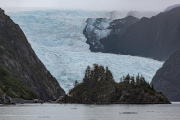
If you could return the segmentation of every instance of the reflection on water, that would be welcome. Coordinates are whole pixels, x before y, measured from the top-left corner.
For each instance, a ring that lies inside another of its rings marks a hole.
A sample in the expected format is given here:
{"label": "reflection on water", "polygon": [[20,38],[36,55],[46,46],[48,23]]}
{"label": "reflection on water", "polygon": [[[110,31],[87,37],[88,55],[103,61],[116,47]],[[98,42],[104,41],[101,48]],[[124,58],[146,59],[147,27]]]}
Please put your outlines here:
{"label": "reflection on water", "polygon": [[121,112],[118,114],[139,114],[136,112]]}
{"label": "reflection on water", "polygon": [[175,103],[171,104],[156,104],[152,105],[152,104],[147,105],[123,104],[101,105],[91,105],[73,104],[69,104],[65,105],[61,104],[28,104],[6,105],[0,105],[0,120],[133,120],[176,120],[180,119],[180,103]]}

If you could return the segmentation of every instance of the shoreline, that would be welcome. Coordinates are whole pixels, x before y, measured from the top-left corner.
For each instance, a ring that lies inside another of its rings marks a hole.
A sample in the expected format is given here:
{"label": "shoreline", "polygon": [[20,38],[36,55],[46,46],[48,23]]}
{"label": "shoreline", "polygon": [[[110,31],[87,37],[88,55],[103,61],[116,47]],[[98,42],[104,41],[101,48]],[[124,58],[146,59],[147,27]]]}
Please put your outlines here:
{"label": "shoreline", "polygon": [[125,102],[119,102],[109,103],[105,102],[101,103],[92,103],[94,102],[90,103],[70,103],[56,102],[21,102],[23,103],[18,102],[16,103],[0,103],[0,105],[9,105],[24,104],[77,104],[92,105],[106,105],[121,104],[137,104],[141,105],[152,104],[172,104],[172,102],[168,103],[163,103],[155,102],[153,103],[149,102],[143,103],[145,102],[141,103],[137,103],[131,102],[133,103]]}

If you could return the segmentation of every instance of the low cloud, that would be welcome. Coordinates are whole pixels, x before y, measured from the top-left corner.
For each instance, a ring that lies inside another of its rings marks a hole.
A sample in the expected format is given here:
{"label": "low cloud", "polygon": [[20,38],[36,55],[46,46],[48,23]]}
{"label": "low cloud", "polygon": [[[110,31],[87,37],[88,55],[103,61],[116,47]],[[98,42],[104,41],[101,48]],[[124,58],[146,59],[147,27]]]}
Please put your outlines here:
{"label": "low cloud", "polygon": [[163,11],[165,8],[174,4],[179,4],[180,2],[179,0],[3,0],[3,1],[1,0],[0,5],[1,5],[0,7],[40,7],[49,8],[68,9],[74,9],[93,10],[128,10],[145,11]]}

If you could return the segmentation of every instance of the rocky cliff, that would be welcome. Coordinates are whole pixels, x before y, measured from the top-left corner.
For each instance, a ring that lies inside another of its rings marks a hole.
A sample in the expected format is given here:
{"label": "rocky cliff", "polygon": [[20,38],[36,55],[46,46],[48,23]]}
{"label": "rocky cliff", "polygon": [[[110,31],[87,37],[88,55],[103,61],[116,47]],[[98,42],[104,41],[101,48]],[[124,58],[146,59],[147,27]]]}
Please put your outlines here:
{"label": "rocky cliff", "polygon": [[119,37],[119,42],[117,48],[117,53],[126,54],[137,56],[140,56],[153,58],[159,60],[167,60],[171,54],[172,54],[178,49],[180,45],[180,40],[179,42],[180,36],[180,16],[179,11],[180,13],[180,7],[178,7],[166,12],[161,13],[149,19],[150,18],[143,18],[139,21],[129,27],[123,35],[122,37]]}
{"label": "rocky cliff", "polygon": [[151,58],[158,60],[164,61],[168,59],[170,55],[174,53],[179,47],[180,45],[180,40],[179,42],[180,36],[180,7],[178,7],[166,12],[163,12],[153,17],[149,18],[145,18],[145,17],[137,21],[138,20],[136,20],[127,26],[123,32],[119,32],[116,34],[109,34],[102,38],[98,40],[98,44],[100,42],[102,47],[96,47],[96,45],[93,49],[94,42],[90,42],[94,40],[94,34],[92,38],[91,36],[93,35],[89,34],[84,34],[87,38],[87,43],[91,45],[90,46],[91,51],[95,52],[99,52],[111,53],[127,55],[139,56]]}
{"label": "rocky cliff", "polygon": [[169,59],[165,62],[162,68],[161,68],[157,71],[155,76],[153,77],[151,85],[153,84],[154,88],[158,91],[163,93],[170,101],[180,101],[180,49],[179,49],[172,55],[171,55]]}
{"label": "rocky cliff", "polygon": [[23,82],[32,90],[38,95],[39,99],[46,100],[51,100],[56,99],[60,96],[65,94],[64,90],[62,89],[57,81],[46,68],[41,61],[40,61],[31,47],[24,34],[20,27],[11,20],[9,16],[5,15],[4,11],[0,8],[0,64],[1,68],[5,70],[11,74],[15,79]]}
{"label": "rocky cliff", "polygon": [[101,52],[110,53],[114,53],[116,49],[115,48],[114,46],[116,46],[118,42],[118,38],[116,36],[115,39],[111,39],[108,43],[103,40],[101,42],[100,40],[109,36],[116,35],[122,35],[129,26],[139,20],[140,19],[130,16],[127,17],[122,19],[113,20],[104,18],[90,18],[87,20],[87,24],[85,29],[84,29],[83,33],[86,37],[87,38],[87,42],[90,46],[90,50],[94,52]]}

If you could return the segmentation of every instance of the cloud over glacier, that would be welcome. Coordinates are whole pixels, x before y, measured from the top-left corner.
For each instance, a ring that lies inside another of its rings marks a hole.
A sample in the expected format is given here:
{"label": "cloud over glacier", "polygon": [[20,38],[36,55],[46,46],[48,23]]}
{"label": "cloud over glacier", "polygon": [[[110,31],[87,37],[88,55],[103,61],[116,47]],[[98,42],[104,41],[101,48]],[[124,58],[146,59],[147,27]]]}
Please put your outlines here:
{"label": "cloud over glacier", "polygon": [[[132,75],[136,75],[139,73],[143,75],[148,81],[152,81],[151,80],[157,70],[162,66],[163,62],[158,61],[146,58],[139,57],[126,55],[120,55],[100,53],[94,53],[90,52],[88,43],[86,45],[86,39],[83,34],[83,30],[85,27],[87,18],[109,18],[109,12],[99,12],[81,11],[75,10],[77,11],[59,10],[51,10],[47,11],[34,11],[13,13],[9,13],[10,17],[17,23],[18,23],[24,32],[33,48],[40,59],[45,65],[50,72],[51,72],[54,77],[56,77],[62,87],[66,92],[73,87],[73,84],[75,80],[81,81],[84,75],[84,72],[87,66],[88,65],[92,65],[95,63],[110,67],[109,68],[113,74],[116,81],[120,81],[120,77],[129,73]],[[122,13],[120,17],[121,18],[126,16]]]}

